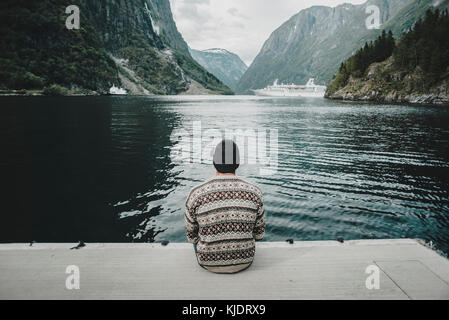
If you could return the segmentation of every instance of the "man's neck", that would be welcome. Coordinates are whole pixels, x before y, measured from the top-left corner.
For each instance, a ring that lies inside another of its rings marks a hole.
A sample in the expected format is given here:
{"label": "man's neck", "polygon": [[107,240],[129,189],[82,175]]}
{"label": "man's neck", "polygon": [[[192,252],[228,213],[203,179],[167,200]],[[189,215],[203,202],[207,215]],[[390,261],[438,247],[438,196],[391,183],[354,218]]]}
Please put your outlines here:
{"label": "man's neck", "polygon": [[224,173],[216,172],[216,176],[235,176],[235,173]]}

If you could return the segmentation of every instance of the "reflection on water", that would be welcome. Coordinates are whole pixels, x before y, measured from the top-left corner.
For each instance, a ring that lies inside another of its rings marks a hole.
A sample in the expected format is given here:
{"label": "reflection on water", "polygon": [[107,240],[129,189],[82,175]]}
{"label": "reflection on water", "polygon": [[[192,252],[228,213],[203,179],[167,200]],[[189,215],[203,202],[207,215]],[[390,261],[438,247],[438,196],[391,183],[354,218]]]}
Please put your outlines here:
{"label": "reflection on water", "polygon": [[240,175],[258,184],[264,193],[268,216],[266,240],[275,241],[290,238],[305,240],[384,238],[420,238],[435,242],[444,251],[449,252],[449,108],[430,107],[348,104],[317,99],[309,100],[244,97],[84,97],[80,98],[2,98],[1,119],[1,172],[8,187],[1,205],[0,241],[112,241],[185,241],[183,214],[185,198],[191,187],[214,175],[213,167],[204,163],[181,163],[172,161],[170,154],[176,144],[171,134],[178,129],[192,130],[193,121],[201,121],[202,130],[215,129],[278,129],[278,174],[261,177],[257,166],[245,165],[238,171]]}

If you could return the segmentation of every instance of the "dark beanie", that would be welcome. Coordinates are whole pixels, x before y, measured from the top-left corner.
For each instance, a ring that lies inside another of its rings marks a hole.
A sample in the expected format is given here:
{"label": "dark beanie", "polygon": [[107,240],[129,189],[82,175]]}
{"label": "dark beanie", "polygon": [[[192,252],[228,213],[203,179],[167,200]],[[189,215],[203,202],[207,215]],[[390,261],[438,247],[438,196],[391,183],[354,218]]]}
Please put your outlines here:
{"label": "dark beanie", "polygon": [[238,148],[234,141],[230,140],[223,140],[216,146],[213,158],[213,162],[214,166],[218,172],[223,173],[235,173],[236,169],[239,167],[240,161],[239,149]]}

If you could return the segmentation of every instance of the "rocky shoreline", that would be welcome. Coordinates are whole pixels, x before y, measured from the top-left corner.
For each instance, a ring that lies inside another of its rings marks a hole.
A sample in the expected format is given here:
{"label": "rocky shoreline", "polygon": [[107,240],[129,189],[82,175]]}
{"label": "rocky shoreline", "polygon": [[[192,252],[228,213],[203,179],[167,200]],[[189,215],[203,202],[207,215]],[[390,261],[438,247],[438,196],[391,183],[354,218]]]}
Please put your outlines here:
{"label": "rocky shoreline", "polygon": [[374,92],[364,95],[357,92],[338,92],[330,96],[326,96],[326,98],[332,100],[355,101],[371,102],[384,103],[401,103],[420,104],[427,105],[431,104],[438,105],[449,105],[449,97],[445,96],[440,96],[432,94],[412,94],[403,96],[392,92],[387,95],[379,94],[379,92],[373,91]]}
{"label": "rocky shoreline", "polygon": [[352,90],[346,87],[337,91],[331,95],[326,95],[325,98],[332,100],[355,101],[386,103],[401,103],[420,104],[427,105],[431,104],[438,105],[449,105],[449,94],[427,93],[418,93],[402,94],[396,91],[393,91],[385,93],[378,89],[368,85],[361,90]]}
{"label": "rocky shoreline", "polygon": [[[50,93],[45,93],[44,90],[0,90],[0,97],[5,96],[23,97],[52,96],[71,97],[94,96],[120,96],[120,95],[105,93],[101,93],[93,91],[88,93],[81,93],[75,92],[68,90],[67,92],[54,94]],[[206,89],[194,80],[190,80],[192,81],[192,85],[190,85],[188,90],[177,95],[214,95],[218,94],[210,90]],[[155,94],[147,93],[136,93],[132,92],[121,96],[155,96]]]}
{"label": "rocky shoreline", "polygon": [[28,96],[26,97],[35,96],[103,96],[108,94],[102,94],[97,92],[83,93],[70,92],[66,92],[63,94],[47,94],[42,90],[0,90],[0,96]]}

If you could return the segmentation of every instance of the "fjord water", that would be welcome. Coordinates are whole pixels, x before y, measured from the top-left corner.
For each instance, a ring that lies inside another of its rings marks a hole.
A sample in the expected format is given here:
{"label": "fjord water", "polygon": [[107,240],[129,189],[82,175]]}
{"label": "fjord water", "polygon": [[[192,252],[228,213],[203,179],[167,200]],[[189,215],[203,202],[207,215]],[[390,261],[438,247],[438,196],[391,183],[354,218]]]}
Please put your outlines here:
{"label": "fjord water", "polygon": [[238,172],[242,177],[259,185],[264,194],[267,216],[266,241],[282,241],[289,238],[300,240],[315,240],[385,238],[419,238],[434,242],[442,251],[449,252],[449,108],[436,106],[379,105],[336,102],[318,99],[261,98],[252,97],[191,97],[1,97],[0,119],[2,156],[0,162],[3,190],[1,207],[0,242],[71,242],[81,240],[88,242],[148,242],[164,240],[186,242],[183,219],[185,198],[191,188],[214,175],[211,164],[173,161],[172,152],[177,145],[176,133],[180,128],[192,133],[193,122],[200,121],[203,134],[207,129],[278,130],[278,167],[275,175],[261,176],[257,166],[244,164]]}

